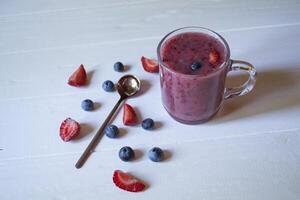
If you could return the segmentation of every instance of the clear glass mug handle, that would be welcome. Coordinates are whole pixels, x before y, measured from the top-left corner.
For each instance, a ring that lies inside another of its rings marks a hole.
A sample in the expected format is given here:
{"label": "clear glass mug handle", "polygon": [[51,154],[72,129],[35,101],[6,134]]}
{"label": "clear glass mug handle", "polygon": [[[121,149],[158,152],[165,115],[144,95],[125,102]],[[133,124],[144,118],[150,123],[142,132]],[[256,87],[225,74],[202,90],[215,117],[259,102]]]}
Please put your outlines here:
{"label": "clear glass mug handle", "polygon": [[239,70],[248,72],[249,76],[248,80],[242,85],[237,87],[227,88],[225,90],[224,98],[227,99],[229,99],[238,96],[242,96],[250,92],[253,88],[255,84],[256,80],[257,73],[253,65],[245,61],[237,60],[231,60],[231,64],[229,70],[230,71],[237,71]]}

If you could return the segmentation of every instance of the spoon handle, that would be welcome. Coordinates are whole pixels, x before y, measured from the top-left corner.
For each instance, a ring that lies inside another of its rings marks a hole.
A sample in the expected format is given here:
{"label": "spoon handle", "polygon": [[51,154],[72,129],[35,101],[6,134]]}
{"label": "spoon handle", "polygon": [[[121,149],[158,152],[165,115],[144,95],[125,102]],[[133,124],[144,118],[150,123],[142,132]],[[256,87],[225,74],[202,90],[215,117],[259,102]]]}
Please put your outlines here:
{"label": "spoon handle", "polygon": [[103,134],[102,134],[105,128],[110,121],[116,111],[124,99],[124,98],[121,97],[116,104],[101,126],[98,131],[89,144],[79,159],[75,165],[76,168],[81,168],[86,161],[87,159],[90,155],[98,143],[100,139]]}

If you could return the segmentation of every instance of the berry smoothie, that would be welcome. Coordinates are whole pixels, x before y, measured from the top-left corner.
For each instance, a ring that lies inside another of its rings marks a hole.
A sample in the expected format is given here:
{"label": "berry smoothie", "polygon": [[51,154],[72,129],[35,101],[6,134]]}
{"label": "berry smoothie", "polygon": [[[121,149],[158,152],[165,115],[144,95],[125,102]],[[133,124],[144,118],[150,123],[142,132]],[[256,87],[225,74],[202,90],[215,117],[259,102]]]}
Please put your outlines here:
{"label": "berry smoothie", "polygon": [[178,121],[185,123],[197,123],[206,121],[214,115],[218,110],[223,100],[224,89],[225,85],[225,78],[227,73],[228,65],[226,62],[226,49],[223,43],[219,41],[220,40],[208,34],[197,32],[186,32],[172,36],[164,41],[159,51],[160,58],[160,73],[162,97],[163,105],[170,115]]}

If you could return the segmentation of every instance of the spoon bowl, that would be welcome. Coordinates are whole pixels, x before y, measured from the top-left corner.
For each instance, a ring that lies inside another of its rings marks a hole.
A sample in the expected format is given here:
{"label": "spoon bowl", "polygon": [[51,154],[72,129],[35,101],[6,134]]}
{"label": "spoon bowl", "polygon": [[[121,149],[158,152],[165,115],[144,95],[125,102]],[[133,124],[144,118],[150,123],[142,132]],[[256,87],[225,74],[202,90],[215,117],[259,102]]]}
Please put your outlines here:
{"label": "spoon bowl", "polygon": [[117,90],[120,95],[122,98],[126,98],[135,95],[140,89],[140,81],[136,76],[130,75],[125,75],[118,81],[117,86]]}

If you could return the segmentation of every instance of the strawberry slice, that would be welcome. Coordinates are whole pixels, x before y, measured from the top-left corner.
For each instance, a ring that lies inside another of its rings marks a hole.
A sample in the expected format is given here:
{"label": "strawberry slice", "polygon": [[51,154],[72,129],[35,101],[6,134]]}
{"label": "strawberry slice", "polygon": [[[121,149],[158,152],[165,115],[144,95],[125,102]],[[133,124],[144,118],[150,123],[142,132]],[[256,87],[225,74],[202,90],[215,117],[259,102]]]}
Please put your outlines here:
{"label": "strawberry slice", "polygon": [[78,135],[80,131],[80,124],[74,120],[70,118],[66,118],[62,123],[60,127],[60,136],[62,140],[66,142],[69,141]]}
{"label": "strawberry slice", "polygon": [[214,49],[210,52],[209,57],[209,62],[214,65],[216,65],[218,62],[220,58],[220,56],[218,52]]}
{"label": "strawberry slice", "polygon": [[123,120],[123,124],[126,125],[134,125],[136,124],[138,120],[137,121],[137,116],[135,111],[132,106],[128,105],[130,104],[125,104],[124,107]]}
{"label": "strawberry slice", "polygon": [[147,58],[143,56],[141,58],[142,65],[145,71],[152,73],[158,73],[159,71],[159,66],[157,60]]}
{"label": "strawberry slice", "polygon": [[81,86],[85,85],[87,79],[87,75],[83,64],[81,64],[77,70],[69,77],[68,84],[72,86]]}
{"label": "strawberry slice", "polygon": [[124,190],[132,192],[138,192],[142,191],[145,187],[144,183],[143,183],[134,177],[126,173],[121,171],[122,170],[115,170],[113,176],[113,181],[117,187],[118,187]]}

